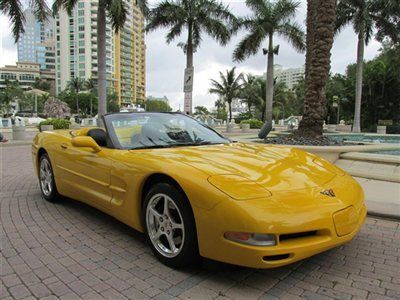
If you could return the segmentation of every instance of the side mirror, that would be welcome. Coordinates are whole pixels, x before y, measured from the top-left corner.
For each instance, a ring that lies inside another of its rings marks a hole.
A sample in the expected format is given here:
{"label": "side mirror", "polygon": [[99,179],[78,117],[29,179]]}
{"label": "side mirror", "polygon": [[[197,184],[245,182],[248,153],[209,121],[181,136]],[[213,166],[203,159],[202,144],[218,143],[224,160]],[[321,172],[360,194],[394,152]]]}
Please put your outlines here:
{"label": "side mirror", "polygon": [[101,147],[97,144],[93,138],[88,136],[75,136],[77,137],[73,137],[71,140],[72,145],[76,147],[86,147],[91,148],[96,152],[97,152],[101,151]]}

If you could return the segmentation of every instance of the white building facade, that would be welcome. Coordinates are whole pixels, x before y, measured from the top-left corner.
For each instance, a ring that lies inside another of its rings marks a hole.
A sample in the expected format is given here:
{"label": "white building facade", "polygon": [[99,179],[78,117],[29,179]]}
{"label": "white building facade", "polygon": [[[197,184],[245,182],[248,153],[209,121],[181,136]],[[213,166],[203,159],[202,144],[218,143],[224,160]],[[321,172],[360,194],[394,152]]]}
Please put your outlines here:
{"label": "white building facade", "polygon": [[288,89],[293,89],[296,84],[304,77],[305,71],[305,70],[304,66],[297,68],[291,68],[285,69],[280,65],[276,64],[275,66],[274,64],[274,77],[276,78],[276,82],[284,82]]}

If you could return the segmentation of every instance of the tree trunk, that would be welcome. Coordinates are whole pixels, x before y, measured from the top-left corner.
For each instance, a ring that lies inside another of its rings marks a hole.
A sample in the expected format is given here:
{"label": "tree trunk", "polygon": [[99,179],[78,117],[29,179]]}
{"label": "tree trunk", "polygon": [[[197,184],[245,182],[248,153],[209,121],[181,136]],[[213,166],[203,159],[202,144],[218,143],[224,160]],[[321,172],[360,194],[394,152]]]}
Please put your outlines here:
{"label": "tree trunk", "polygon": [[266,107],[265,114],[266,122],[272,122],[272,116],[273,100],[274,70],[274,65],[273,67],[274,62],[273,43],[273,36],[271,33],[269,36],[269,44],[267,58],[267,62],[266,83]]}
{"label": "tree trunk", "polygon": [[102,125],[102,116],[107,113],[107,89],[106,66],[106,15],[104,6],[100,3],[98,4],[97,21],[97,48],[98,70],[98,123]]}
{"label": "tree trunk", "polygon": [[357,55],[356,78],[355,104],[353,127],[352,132],[360,133],[361,129],[360,125],[361,105],[362,91],[363,69],[363,62],[364,48],[364,44],[365,40],[363,31],[361,28],[358,38]]}
{"label": "tree trunk", "polygon": [[314,138],[323,135],[323,124],[326,113],[326,101],[325,90],[330,68],[330,52],[332,47],[334,34],[334,27],[336,16],[336,0],[308,0],[307,15],[307,45],[306,64],[304,108],[303,117],[299,125],[299,129],[295,134]]}
{"label": "tree trunk", "polygon": [[232,118],[232,112],[231,105],[231,101],[228,101],[229,115],[229,122],[231,122]]}
{"label": "tree trunk", "polygon": [[79,93],[77,90],[76,95],[76,105],[77,113],[79,116]]}
{"label": "tree trunk", "polygon": [[[192,24],[188,24],[188,37],[186,51],[186,68],[193,68],[193,52],[194,52],[192,40]],[[184,92],[185,96],[184,105],[184,110],[186,114],[192,114],[192,91],[188,92]]]}

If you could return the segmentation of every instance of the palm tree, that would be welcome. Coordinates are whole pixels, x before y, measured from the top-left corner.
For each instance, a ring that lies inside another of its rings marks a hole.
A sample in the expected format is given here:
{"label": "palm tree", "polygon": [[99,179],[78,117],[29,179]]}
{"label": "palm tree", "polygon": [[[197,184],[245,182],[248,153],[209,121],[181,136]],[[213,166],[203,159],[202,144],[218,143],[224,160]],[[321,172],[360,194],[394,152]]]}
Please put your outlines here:
{"label": "palm tree", "polygon": [[97,83],[95,79],[91,78],[87,79],[84,84],[86,89],[90,92],[90,114],[92,117],[93,113],[93,109],[92,100],[93,94],[97,93],[96,92],[97,87]]}
{"label": "palm tree", "polygon": [[235,70],[235,66],[230,70],[226,70],[226,74],[219,72],[221,81],[219,82],[213,79],[211,81],[212,88],[209,89],[209,93],[216,94],[221,97],[224,101],[228,103],[229,109],[229,120],[233,119],[232,118],[232,113],[231,104],[233,100],[239,98],[241,89],[241,81],[243,77],[243,74],[236,75]]}
{"label": "palm tree", "polygon": [[279,45],[274,47],[273,39],[275,35],[281,36],[289,41],[297,51],[304,51],[304,34],[299,25],[291,20],[295,15],[300,3],[289,0],[279,0],[275,2],[271,2],[268,0],[246,0],[246,5],[252,10],[253,15],[249,17],[243,18],[240,25],[246,29],[248,33],[237,46],[233,54],[234,61],[242,61],[252,55],[255,55],[262,46],[263,40],[268,39],[268,47],[263,49],[264,54],[268,54],[266,78],[267,83],[266,94],[266,110],[265,114],[267,123],[272,123],[273,87],[273,77],[274,54],[278,55]]}
{"label": "palm tree", "polygon": [[304,110],[302,119],[299,126],[296,136],[317,137],[322,135],[324,118],[326,113],[326,105],[325,90],[330,68],[330,51],[332,47],[334,34],[334,24],[336,17],[336,0],[307,0],[307,36],[306,45],[305,84]]}
{"label": "palm tree", "polygon": [[353,126],[353,132],[360,132],[361,101],[362,97],[363,65],[364,48],[369,42],[373,34],[374,27],[379,27],[381,31],[391,36],[395,39],[399,34],[395,24],[389,21],[387,9],[391,7],[388,5],[382,5],[380,0],[340,0],[337,7],[336,30],[339,31],[348,24],[352,24],[355,32],[358,36],[357,53],[356,84],[355,93],[355,106]]}
{"label": "palm tree", "polygon": [[[25,31],[24,25],[25,21],[25,18],[21,1],[15,0],[0,0],[0,14],[3,14],[9,17],[12,25],[12,32],[16,43],[20,37]],[[41,22],[46,21],[50,11],[45,0],[29,0],[29,5],[32,9],[37,20]]]}
{"label": "palm tree", "polygon": [[[190,75],[193,70],[193,54],[199,47],[202,40],[202,33],[206,33],[217,41],[222,45],[226,45],[231,36],[232,30],[236,25],[236,17],[230,12],[229,7],[215,0],[164,0],[151,10],[146,28],[147,33],[166,26],[170,30],[166,36],[166,40],[168,44],[181,35],[182,31],[187,31],[187,37],[185,42],[178,44],[183,50],[186,55],[186,69]],[[187,93],[188,104],[192,102],[192,90]],[[192,107],[185,107],[185,113],[192,113]]]}
{"label": "palm tree", "polygon": [[[106,15],[107,15],[111,23],[113,29],[117,34],[124,25],[128,14],[126,1],[122,0],[102,0],[104,1],[99,1],[97,11],[97,48],[98,70],[98,76],[97,80],[98,84],[98,114],[99,122],[101,122],[101,116],[107,112],[107,90],[106,67]],[[53,12],[56,13],[61,9],[65,9],[70,16],[78,0],[55,0],[53,7]],[[136,4],[146,16],[147,10],[147,0],[137,0]]]}
{"label": "palm tree", "polygon": [[257,94],[259,90],[259,82],[255,76],[251,74],[246,74],[243,78],[242,88],[241,91],[240,95],[241,101],[247,104],[249,114],[251,114],[251,108],[257,104],[258,102],[258,96]]}
{"label": "palm tree", "polygon": [[75,93],[76,99],[76,108],[78,115],[79,113],[79,92],[83,89],[85,81],[83,79],[76,77],[74,77],[68,82],[67,87],[70,91]]}

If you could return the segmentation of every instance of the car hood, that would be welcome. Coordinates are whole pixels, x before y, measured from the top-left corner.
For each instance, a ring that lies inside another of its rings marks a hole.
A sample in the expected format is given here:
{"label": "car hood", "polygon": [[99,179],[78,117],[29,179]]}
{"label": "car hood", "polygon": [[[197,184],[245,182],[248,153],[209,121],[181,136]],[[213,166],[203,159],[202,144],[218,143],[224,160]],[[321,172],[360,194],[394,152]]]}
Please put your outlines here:
{"label": "car hood", "polygon": [[[176,162],[180,162],[200,170],[214,178],[218,181],[226,175],[225,182],[235,184],[235,180],[242,181],[255,182],[271,192],[310,188],[322,185],[328,182],[340,173],[345,174],[341,170],[316,156],[295,148],[277,146],[261,145],[250,143],[232,143],[219,145],[188,147],[184,147],[165,149],[157,149],[157,155],[164,156]],[[150,151],[155,154],[156,151]]]}

